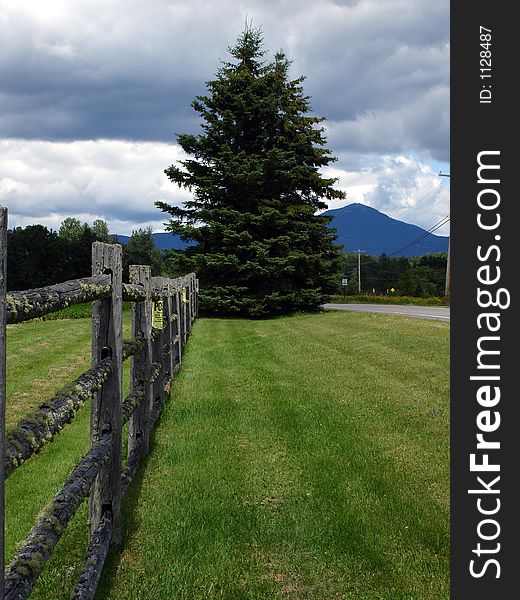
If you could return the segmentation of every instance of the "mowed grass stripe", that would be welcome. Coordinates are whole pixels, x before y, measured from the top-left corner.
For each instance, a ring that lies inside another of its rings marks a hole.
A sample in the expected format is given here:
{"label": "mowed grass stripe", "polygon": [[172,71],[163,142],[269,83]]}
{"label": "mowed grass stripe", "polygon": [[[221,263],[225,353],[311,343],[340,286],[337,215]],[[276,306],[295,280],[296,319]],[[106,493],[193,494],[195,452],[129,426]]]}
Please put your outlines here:
{"label": "mowed grass stripe", "polygon": [[447,598],[449,587],[448,325],[376,315],[329,313],[268,321],[198,320],[182,369],[172,389],[173,397],[160,420],[146,468],[132,487],[125,509],[125,548],[120,556],[112,555],[97,598],[300,598],[423,599]]}
{"label": "mowed grass stripe", "polygon": [[[299,384],[293,383],[293,389],[285,390],[294,401],[289,403],[279,394],[273,394],[280,398],[279,411],[280,435],[285,435],[293,444],[293,449],[299,453],[298,464],[308,463],[309,468],[303,471],[308,474],[312,472],[312,481],[319,489],[320,502],[317,509],[322,510],[324,500],[329,497],[332,501],[331,508],[349,507],[352,496],[342,494],[334,483],[336,474],[326,464],[335,456],[336,462],[344,460],[345,452],[350,450],[351,442],[345,443],[344,432],[356,435],[358,431],[346,430],[345,426],[352,417],[348,414],[339,415],[341,420],[337,423],[335,407],[329,406],[324,393],[324,401],[317,403],[315,396],[319,391],[313,388],[311,380],[307,382],[304,374],[309,361],[305,355],[294,353],[285,358],[285,362],[292,359],[294,364],[287,365],[289,371],[298,372],[300,366],[303,377]],[[381,456],[379,448],[370,448],[371,439],[362,434],[359,440],[362,453],[357,459],[351,452],[347,466],[351,472],[352,484],[356,485],[356,471],[362,471],[361,482],[365,483],[367,466],[364,454],[371,451]],[[367,554],[380,545],[367,540],[364,527],[358,528],[360,532],[359,539],[352,535],[355,527],[350,527],[349,536],[344,540],[340,538],[340,542],[345,546],[344,542],[353,542],[358,551],[362,543],[366,545]],[[353,505],[346,515],[352,523],[352,515],[357,516],[363,526],[364,511]],[[387,504],[392,506],[391,500],[396,500],[401,509],[403,498],[400,489],[397,498],[388,498]],[[297,435],[286,435],[291,429],[294,434],[305,429],[311,434],[301,438]],[[328,545],[335,531],[327,532],[328,538],[324,541]],[[378,469],[385,469],[385,461],[381,460]],[[380,563],[381,555],[376,553],[376,565]],[[385,490],[384,497],[388,497],[390,490]],[[381,482],[375,479],[376,484],[381,488]],[[353,425],[359,418],[356,414]],[[390,462],[390,469],[395,466]],[[362,494],[364,500],[367,494]],[[330,475],[334,475],[332,482]],[[312,344],[309,350],[313,351]],[[340,436],[334,435],[339,432]]]}

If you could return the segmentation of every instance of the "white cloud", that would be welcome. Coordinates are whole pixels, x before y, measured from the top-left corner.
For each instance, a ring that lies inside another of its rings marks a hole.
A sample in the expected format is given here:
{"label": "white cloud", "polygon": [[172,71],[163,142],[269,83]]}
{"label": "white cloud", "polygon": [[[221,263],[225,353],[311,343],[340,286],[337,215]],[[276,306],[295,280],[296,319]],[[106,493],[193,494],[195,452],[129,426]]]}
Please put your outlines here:
{"label": "white cloud", "polygon": [[[57,230],[64,217],[73,216],[90,224],[97,218],[105,219],[113,233],[129,234],[133,229],[150,226],[155,230],[161,230],[168,216],[155,208],[154,201],[160,200],[177,206],[190,197],[189,193],[170,182],[163,172],[169,165],[185,157],[179,146],[172,144],[107,140],[64,142],[56,143],[40,141],[4,140],[0,142],[0,172],[4,174],[0,181],[0,194],[10,213],[10,227],[39,223]],[[412,156],[396,155],[362,157],[356,161],[340,161],[325,171],[326,176],[339,178],[337,187],[347,192],[347,203],[358,202],[367,204],[392,216],[428,228],[449,212],[449,189],[443,187],[431,192],[441,181],[430,165]],[[330,204],[329,208],[337,208],[346,202],[335,202]],[[448,233],[445,227],[439,234]]]}
{"label": "white cloud", "polygon": [[[326,175],[339,178],[337,187],[347,193],[347,201],[336,201],[329,204],[330,209],[338,208],[343,205],[356,202],[370,206],[394,218],[420,226],[427,230],[450,213],[450,192],[448,183],[445,178],[440,178],[430,165],[412,156],[396,155],[364,157],[364,165],[356,171],[327,168]],[[436,235],[449,235],[449,223],[436,231]]]}
{"label": "white cloud", "polygon": [[73,216],[87,222],[100,218],[106,219],[114,233],[130,233],[133,228],[151,226],[155,229],[160,229],[167,216],[156,209],[154,203],[157,199],[178,206],[189,194],[170,183],[163,170],[184,156],[179,146],[148,142],[133,142],[113,140],[80,141],[55,143],[51,142],[10,139],[0,141],[0,172],[4,174],[0,179],[0,195],[10,214],[10,227],[38,223],[57,229],[65,216]]}

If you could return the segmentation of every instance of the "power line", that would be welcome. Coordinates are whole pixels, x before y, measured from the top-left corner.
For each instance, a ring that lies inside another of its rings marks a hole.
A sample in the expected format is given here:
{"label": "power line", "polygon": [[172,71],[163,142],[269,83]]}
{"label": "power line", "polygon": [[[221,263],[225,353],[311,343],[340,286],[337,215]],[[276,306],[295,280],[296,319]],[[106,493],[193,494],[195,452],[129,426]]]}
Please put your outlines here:
{"label": "power line", "polygon": [[[406,207],[402,211],[397,213],[395,217],[389,217],[393,219],[398,219],[409,211],[416,208],[420,204],[428,197],[442,186],[445,180],[441,180],[441,182],[422,196],[417,200],[416,200],[414,205]],[[371,227],[364,231],[365,235],[372,232],[376,231],[377,227]],[[431,212],[431,208],[418,213],[418,216],[422,215],[426,213]]]}
{"label": "power line", "polygon": [[[409,243],[402,247],[390,253],[385,253],[386,257],[390,257],[414,245],[443,226],[448,223],[450,219],[450,215],[447,215],[428,230],[421,234],[415,239]],[[369,264],[378,261],[372,260],[362,264]]]}
{"label": "power line", "polygon": [[390,257],[414,245],[429,235],[434,234],[432,233],[445,225],[450,221],[450,215],[447,215],[431,228],[414,240],[405,246],[398,249],[391,253],[386,255]]}
{"label": "power line", "polygon": [[[409,210],[414,209],[420,204],[428,197],[434,192],[438,190],[443,184],[445,180],[441,180],[440,184],[437,185],[418,200],[416,202],[414,205],[406,207],[403,211],[397,214],[394,218],[398,217],[402,217],[402,215],[406,214]],[[417,216],[421,215],[428,212],[431,212],[431,209],[429,209],[419,213]]]}
{"label": "power line", "polygon": [[[451,262],[450,257],[451,235],[448,239],[448,250],[446,270],[445,285],[445,297],[449,297],[451,293],[451,267],[450,269]],[[445,177],[449,178],[452,176],[449,174],[445,174],[440,171],[438,175],[441,177]]]}
{"label": "power line", "polygon": [[[446,215],[445,217],[435,224],[428,230],[419,236],[414,240],[406,245],[396,250],[391,253],[386,254],[386,257],[390,258],[396,254],[416,244],[423,239],[445,225],[450,221],[450,215]],[[372,264],[379,262],[379,259],[375,259],[363,262],[362,264],[360,261],[360,255],[364,251],[358,250],[353,252],[358,254],[358,286],[360,289],[360,274],[361,266]],[[352,269],[352,274],[354,271]]]}

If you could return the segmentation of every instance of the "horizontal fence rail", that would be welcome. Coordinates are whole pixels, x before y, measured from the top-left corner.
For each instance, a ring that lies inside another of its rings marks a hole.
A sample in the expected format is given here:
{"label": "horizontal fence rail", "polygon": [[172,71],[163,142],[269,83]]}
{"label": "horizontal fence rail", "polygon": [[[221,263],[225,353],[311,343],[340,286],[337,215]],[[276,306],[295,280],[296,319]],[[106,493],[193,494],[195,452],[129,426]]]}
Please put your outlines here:
{"label": "horizontal fence rail", "polygon": [[55,434],[71,421],[86,401],[91,399],[96,391],[100,389],[112,370],[112,362],[111,358],[105,358],[97,366],[82,374],[72,383],[68,392],[60,392],[47,403],[42,405],[36,412],[6,435],[5,452],[5,474],[6,478],[21,464],[40,449],[46,443],[52,440]]}
{"label": "horizontal fence rail", "polygon": [[109,296],[111,292],[111,279],[109,275],[102,275],[94,277],[72,280],[56,285],[31,290],[10,292],[6,296],[7,314],[7,323],[16,323],[40,317],[71,305],[92,301]]}
{"label": "horizontal fence rail", "polygon": [[82,501],[88,494],[95,479],[99,472],[103,462],[113,450],[112,445],[112,436],[107,432],[80,462],[73,471],[64,485],[51,502],[44,510],[42,515],[31,531],[6,571],[5,576],[5,600],[12,600],[28,597],[40,573],[55,547],[71,518]]}
{"label": "horizontal fence rail", "polygon": [[[152,277],[148,266],[136,265],[130,267],[130,283],[122,283],[121,246],[95,242],[92,251],[92,276],[37,289],[6,293],[6,247],[7,209],[0,207],[0,519],[0,561],[4,554],[4,480],[19,466],[53,439],[56,433],[70,422],[85,402],[91,401],[90,450],[76,466],[67,480],[40,516],[0,580],[0,600],[22,600],[27,598],[72,516],[85,497],[89,499],[89,544],[82,569],[72,596],[74,600],[86,600],[94,597],[109,545],[119,546],[121,542],[121,501],[149,447],[149,438],[169,392],[171,379],[180,367],[184,347],[197,313],[198,282],[194,273],[175,279]],[[40,317],[70,305],[92,301],[92,367],[9,432],[5,433],[5,393],[6,325]],[[132,339],[122,339],[122,300],[132,301]],[[121,394],[122,362],[131,358],[130,393],[123,400]],[[128,453],[125,462],[122,457],[122,428],[128,422]]]}
{"label": "horizontal fence rail", "polygon": [[[8,324],[13,324],[41,317],[69,306],[93,301],[109,297],[112,292],[111,276],[107,275],[99,275],[88,278],[72,280],[51,286],[22,291],[14,291],[6,294],[6,311]],[[143,302],[146,296],[143,286],[126,283],[122,283],[122,297],[124,301],[137,302]],[[158,289],[152,289],[152,300],[160,300],[164,297],[162,291]],[[180,282],[185,278],[179,278]]]}

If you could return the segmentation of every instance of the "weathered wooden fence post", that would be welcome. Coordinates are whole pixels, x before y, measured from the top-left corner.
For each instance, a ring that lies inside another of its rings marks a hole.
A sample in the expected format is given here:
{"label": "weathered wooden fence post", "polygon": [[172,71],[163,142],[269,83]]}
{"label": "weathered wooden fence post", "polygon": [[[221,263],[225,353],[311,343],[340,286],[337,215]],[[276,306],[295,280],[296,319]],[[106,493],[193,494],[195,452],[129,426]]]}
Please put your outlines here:
{"label": "weathered wooden fence post", "polygon": [[174,369],[179,370],[182,357],[181,338],[181,319],[180,310],[179,293],[177,283],[175,283],[172,293],[172,300],[173,308],[176,318],[174,322],[173,333],[175,341],[174,348]]}
{"label": "weathered wooden fence post", "polygon": [[172,339],[171,334],[171,309],[170,286],[168,277],[163,279],[164,306],[164,310],[163,355],[162,360],[165,383],[168,387],[165,387],[165,398],[169,393],[169,387],[172,375],[171,362],[172,349],[171,346]]}
{"label": "weathered wooden fence post", "polygon": [[143,396],[138,408],[134,412],[129,422],[128,435],[128,456],[137,451],[142,456],[147,454],[149,450],[149,419],[151,407],[152,391],[152,385],[150,381],[152,353],[151,334],[152,327],[151,270],[150,266],[138,265],[130,265],[129,270],[130,283],[142,285],[145,290],[146,298],[144,302],[134,303],[132,309],[132,334],[134,338],[144,337],[145,341],[144,349],[132,357],[131,370],[131,392],[136,392],[142,389]]}
{"label": "weathered wooden fence post", "polygon": [[[163,308],[163,317],[160,323],[158,322],[154,326],[157,330],[155,333],[155,337],[152,343],[152,361],[163,366],[164,329],[164,299],[163,295],[164,279],[163,277],[151,277],[152,289],[156,294],[160,294]],[[153,386],[153,404],[161,403],[164,396],[164,373],[162,373],[154,379]]]}
{"label": "weathered wooden fence post", "polygon": [[195,316],[198,316],[198,311],[199,301],[198,297],[199,291],[199,280],[198,280],[195,275],[194,285],[195,283]]}
{"label": "weathered wooden fence post", "polygon": [[196,294],[195,289],[195,278],[193,274],[190,278],[190,310],[192,326],[195,319],[195,298]]}
{"label": "weathered wooden fence post", "polygon": [[191,277],[186,277],[186,299],[187,321],[187,333],[191,332],[192,322],[191,306],[192,302],[191,279]]}
{"label": "weathered wooden fence post", "polygon": [[173,379],[175,364],[175,353],[174,349],[175,343],[175,330],[174,326],[176,318],[174,311],[174,303],[173,299],[174,287],[171,279],[167,279],[167,293],[168,311],[169,319],[168,323],[169,335],[169,352],[168,356],[169,360],[169,369],[170,381],[172,377]]}
{"label": "weathered wooden fence post", "polygon": [[4,599],[4,505],[5,457],[5,421],[6,379],[6,306],[5,302],[6,290],[7,263],[6,259],[7,255],[7,249],[6,245],[7,237],[7,208],[0,206],[0,575],[0,600]]}
{"label": "weathered wooden fence post", "polygon": [[111,358],[113,368],[108,378],[91,402],[91,445],[95,444],[103,433],[112,432],[112,451],[109,459],[102,467],[92,487],[89,499],[89,511],[90,533],[92,537],[105,511],[111,511],[113,524],[111,543],[115,545],[121,545],[121,408],[122,336],[122,250],[120,245],[113,245],[97,242],[92,246],[92,275],[110,274],[112,279],[112,292],[110,297],[93,302],[92,313],[92,361],[94,366],[107,356]]}
{"label": "weathered wooden fence post", "polygon": [[181,301],[182,307],[182,317],[183,329],[182,327],[183,337],[182,345],[184,349],[186,343],[188,330],[188,321],[187,300],[186,277],[182,277],[182,294],[181,298],[182,302]]}
{"label": "weathered wooden fence post", "polygon": [[177,329],[178,345],[179,365],[182,361],[183,348],[182,345],[182,334],[183,328],[181,292],[182,287],[181,284],[181,279],[177,277],[176,282],[176,290],[174,296],[175,307],[177,318]]}
{"label": "weathered wooden fence post", "polygon": [[[166,289],[168,294],[168,311],[170,318],[168,324],[170,340],[170,352],[168,356],[170,360],[169,364],[170,374],[170,383],[174,374],[173,370],[175,367],[175,331],[174,324],[176,317],[174,310],[175,310],[175,306],[173,302],[173,283],[171,279],[167,279]],[[171,388],[171,382],[170,385]]]}

